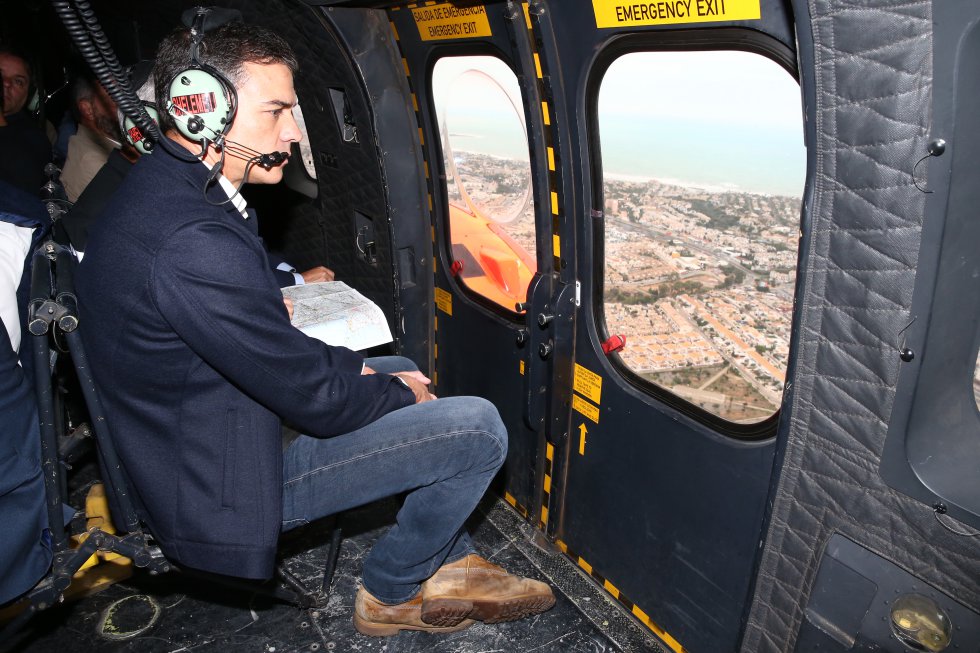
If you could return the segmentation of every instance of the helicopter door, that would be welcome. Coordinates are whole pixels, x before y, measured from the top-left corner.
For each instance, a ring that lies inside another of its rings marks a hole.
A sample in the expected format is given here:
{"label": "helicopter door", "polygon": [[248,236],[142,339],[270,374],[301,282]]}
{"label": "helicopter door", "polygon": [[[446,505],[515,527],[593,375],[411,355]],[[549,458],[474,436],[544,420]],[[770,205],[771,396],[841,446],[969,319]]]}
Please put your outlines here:
{"label": "helicopter door", "polygon": [[471,394],[488,398],[497,406],[511,436],[501,494],[525,517],[539,514],[543,469],[545,412],[549,403],[550,358],[537,353],[547,342],[547,328],[529,328],[528,320],[544,312],[555,290],[552,222],[548,186],[547,151],[543,136],[540,92],[534,74],[530,37],[524,12],[501,4],[461,8],[445,3],[431,3],[388,11],[414,97],[425,154],[433,222],[432,232],[435,264],[434,376],[435,392],[448,395]]}
{"label": "helicopter door", "polygon": [[[552,450],[547,535],[615,598],[677,651],[735,651],[760,545],[776,445],[776,433],[790,356],[801,214],[807,166],[792,27],[783,4],[761,1],[631,3],[595,0],[571,11],[567,3],[531,3],[529,13],[544,77],[554,98],[552,124],[569,188],[557,188],[562,281],[571,290],[548,315],[573,323],[573,338],[555,340],[557,361],[571,360],[568,369],[555,364],[547,445]],[[566,316],[569,301],[575,318]]]}

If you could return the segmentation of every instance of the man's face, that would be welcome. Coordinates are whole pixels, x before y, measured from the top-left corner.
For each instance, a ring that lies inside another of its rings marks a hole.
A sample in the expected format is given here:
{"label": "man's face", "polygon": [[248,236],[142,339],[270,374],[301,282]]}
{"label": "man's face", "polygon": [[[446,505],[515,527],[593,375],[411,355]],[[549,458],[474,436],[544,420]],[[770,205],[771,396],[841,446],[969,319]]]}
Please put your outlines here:
{"label": "man's face", "polygon": [[26,62],[18,57],[5,53],[0,55],[0,69],[3,77],[4,115],[11,115],[21,110],[27,102],[30,78]]}
{"label": "man's face", "polygon": [[[247,79],[237,87],[239,109],[227,139],[262,153],[289,152],[291,143],[301,141],[302,135],[291,111],[297,102],[291,72],[286,65],[247,63],[243,67]],[[249,169],[248,178],[249,183],[276,184],[282,179],[282,165],[266,168],[255,164]],[[247,162],[228,151],[226,155],[222,174],[236,186],[244,177]]]}
{"label": "man's face", "polygon": [[95,93],[90,97],[79,101],[79,107],[80,111],[90,124],[94,128],[107,137],[115,141],[122,141],[118,122],[116,104],[101,84],[95,83]]}

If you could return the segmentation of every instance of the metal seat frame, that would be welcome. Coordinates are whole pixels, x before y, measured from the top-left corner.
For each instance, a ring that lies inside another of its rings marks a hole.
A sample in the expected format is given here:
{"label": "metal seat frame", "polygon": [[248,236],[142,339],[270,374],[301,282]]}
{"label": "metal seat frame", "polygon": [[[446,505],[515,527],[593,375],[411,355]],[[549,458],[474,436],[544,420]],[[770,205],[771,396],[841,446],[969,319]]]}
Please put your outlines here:
{"label": "metal seat frame", "polygon": [[[52,562],[49,571],[25,596],[28,606],[0,631],[0,642],[7,642],[36,613],[61,601],[75,574],[95,552],[112,552],[129,558],[137,568],[144,568],[152,575],[176,571],[218,582],[226,586],[266,595],[304,609],[325,606],[340,549],[341,533],[336,516],[329,517],[331,534],[322,580],[317,587],[310,588],[279,563],[273,579],[261,583],[179,567],[165,557],[147,527],[138,516],[113,443],[110,427],[91,372],[79,332],[78,301],[74,291],[73,277],[76,259],[69,249],[49,239],[40,245],[33,255],[28,330],[31,337],[40,428],[42,463],[48,524],[51,536]],[[82,391],[92,427],[88,429],[95,441],[102,478],[113,509],[113,523],[122,534],[114,534],[94,527],[78,548],[70,548],[71,527],[65,525],[63,506],[68,504],[66,468],[59,455],[59,428],[64,429],[56,393],[52,389],[52,380],[49,371],[54,338],[66,344]]]}

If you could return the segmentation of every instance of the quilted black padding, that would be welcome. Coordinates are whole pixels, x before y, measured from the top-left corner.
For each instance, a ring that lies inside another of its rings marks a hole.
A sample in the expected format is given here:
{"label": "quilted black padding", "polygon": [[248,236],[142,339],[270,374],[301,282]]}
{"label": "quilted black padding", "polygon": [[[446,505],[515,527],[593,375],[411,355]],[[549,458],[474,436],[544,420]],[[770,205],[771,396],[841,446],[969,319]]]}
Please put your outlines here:
{"label": "quilted black padding", "polygon": [[937,523],[931,508],[895,491],[882,482],[878,471],[898,376],[900,332],[908,324],[925,197],[913,184],[911,170],[925,152],[931,102],[932,52],[930,2],[885,0],[808,0],[815,50],[817,165],[810,226],[811,249],[806,276],[797,374],[792,397],[788,443],[752,606],[742,646],[742,652],[792,651],[824,546],[834,530],[840,532],[976,609],[980,607],[980,558],[976,539],[956,536]]}
{"label": "quilted black padding", "polygon": [[[391,231],[383,175],[380,165],[369,100],[344,48],[318,14],[318,10],[290,0],[252,2],[242,9],[245,19],[263,24],[283,36],[297,53],[302,66],[294,83],[305,117],[316,164],[319,190],[318,199],[311,200],[283,188],[268,192],[276,195],[272,200],[263,190],[253,189],[247,197],[259,211],[260,231],[270,248],[280,251],[285,259],[301,270],[317,265],[326,265],[335,271],[338,279],[357,289],[382,308],[394,333],[396,312],[391,247]],[[374,221],[377,266],[369,265],[356,255],[355,209]],[[354,124],[358,126],[359,142],[344,142],[330,99],[330,89],[340,89],[347,95]]]}

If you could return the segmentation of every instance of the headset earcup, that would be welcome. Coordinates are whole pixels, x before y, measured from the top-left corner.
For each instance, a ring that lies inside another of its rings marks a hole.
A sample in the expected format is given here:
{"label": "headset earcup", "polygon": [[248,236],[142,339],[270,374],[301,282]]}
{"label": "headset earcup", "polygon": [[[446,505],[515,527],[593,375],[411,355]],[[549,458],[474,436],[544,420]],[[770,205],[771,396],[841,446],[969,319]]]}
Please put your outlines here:
{"label": "headset earcup", "polygon": [[[148,134],[143,133],[131,118],[127,116],[124,120],[123,125],[125,138],[142,154],[150,154],[154,145]],[[143,107],[154,122],[159,126],[159,114],[154,104],[147,102],[143,102]]]}
{"label": "headset earcup", "polygon": [[214,141],[229,129],[234,116],[235,106],[234,90],[215,70],[203,67],[186,69],[174,77],[169,86],[167,111],[179,132],[187,138],[194,141]]}

